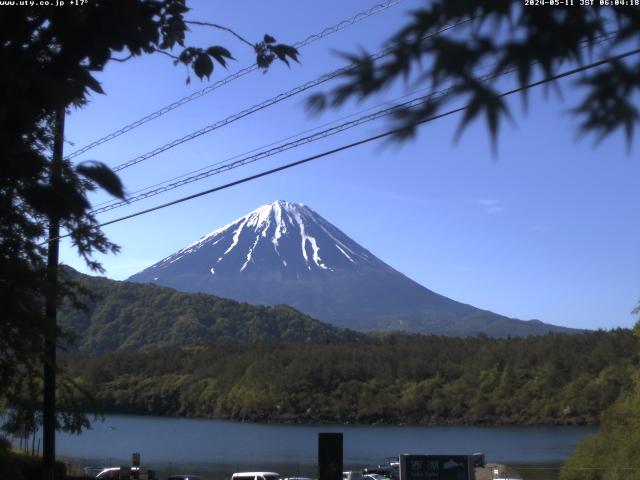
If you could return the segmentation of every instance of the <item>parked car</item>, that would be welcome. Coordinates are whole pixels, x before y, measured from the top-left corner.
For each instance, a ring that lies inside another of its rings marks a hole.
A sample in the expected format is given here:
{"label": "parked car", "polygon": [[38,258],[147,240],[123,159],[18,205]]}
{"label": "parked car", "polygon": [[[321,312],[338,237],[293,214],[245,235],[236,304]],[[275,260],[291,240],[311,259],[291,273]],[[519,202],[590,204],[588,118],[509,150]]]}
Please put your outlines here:
{"label": "parked car", "polygon": [[363,479],[366,480],[390,480],[390,478],[386,476],[379,473],[367,473],[363,475]]}
{"label": "parked car", "polygon": [[281,474],[274,472],[239,472],[232,475],[231,480],[279,480]]}
{"label": "parked car", "polygon": [[[399,478],[397,474],[398,470],[388,466],[384,466],[372,467],[367,467],[363,469],[363,475],[365,478],[365,480],[372,480],[365,477],[372,476],[381,477],[380,480],[387,480],[395,478]],[[396,473],[396,475],[393,474]]]}
{"label": "parked car", "polygon": [[[381,464],[376,467],[366,467],[362,470],[364,475],[370,475],[375,474],[380,475],[386,478],[386,479],[397,480],[399,479],[399,464],[398,457],[390,457],[386,459],[385,463]],[[370,478],[365,480],[371,480]]]}
{"label": "parked car", "polygon": [[110,467],[102,469],[95,477],[98,480],[126,480],[133,479],[137,476],[138,480],[156,480],[155,471],[147,469],[146,467]]}
{"label": "parked car", "polygon": [[363,480],[362,472],[358,471],[344,471],[342,475],[342,479],[345,480]]}

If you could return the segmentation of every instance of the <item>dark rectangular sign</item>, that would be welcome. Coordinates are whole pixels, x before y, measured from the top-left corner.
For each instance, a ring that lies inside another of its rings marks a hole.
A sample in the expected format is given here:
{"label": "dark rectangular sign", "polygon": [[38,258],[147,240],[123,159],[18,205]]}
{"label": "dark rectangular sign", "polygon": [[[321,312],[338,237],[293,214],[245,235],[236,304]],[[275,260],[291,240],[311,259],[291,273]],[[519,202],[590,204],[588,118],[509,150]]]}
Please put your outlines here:
{"label": "dark rectangular sign", "polygon": [[342,480],[343,458],[343,433],[318,433],[318,458],[319,480]]}
{"label": "dark rectangular sign", "polygon": [[468,455],[411,455],[405,454],[400,456],[400,480],[474,480],[475,476],[473,462]]}

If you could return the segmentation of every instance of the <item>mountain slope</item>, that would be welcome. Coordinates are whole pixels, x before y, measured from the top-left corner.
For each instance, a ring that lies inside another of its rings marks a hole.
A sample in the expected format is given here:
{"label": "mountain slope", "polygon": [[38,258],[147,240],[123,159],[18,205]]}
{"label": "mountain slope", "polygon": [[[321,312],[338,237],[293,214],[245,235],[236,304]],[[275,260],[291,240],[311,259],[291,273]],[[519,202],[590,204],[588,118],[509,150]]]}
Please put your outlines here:
{"label": "mountain slope", "polygon": [[364,336],[355,332],[322,323],[285,305],[270,307],[249,305],[204,294],[183,293],[166,287],[115,281],[104,278],[87,276],[64,269],[70,275],[94,295],[96,299],[82,298],[88,310],[82,311],[63,308],[59,314],[59,324],[70,329],[80,336],[77,346],[83,352],[99,352],[111,350],[135,350],[173,345],[186,345],[212,343],[250,343],[260,340],[275,342],[340,343],[361,340]]}
{"label": "mountain slope", "polygon": [[159,284],[190,292],[205,292],[254,304],[288,304],[314,317],[333,324],[365,331],[380,330],[396,330],[453,335],[474,335],[482,332],[497,337],[527,335],[571,330],[535,321],[516,320],[449,299],[420,285],[383,262],[308,207],[284,201],[278,201],[265,205],[229,224],[217,229],[165,259],[131,277],[129,281]]}

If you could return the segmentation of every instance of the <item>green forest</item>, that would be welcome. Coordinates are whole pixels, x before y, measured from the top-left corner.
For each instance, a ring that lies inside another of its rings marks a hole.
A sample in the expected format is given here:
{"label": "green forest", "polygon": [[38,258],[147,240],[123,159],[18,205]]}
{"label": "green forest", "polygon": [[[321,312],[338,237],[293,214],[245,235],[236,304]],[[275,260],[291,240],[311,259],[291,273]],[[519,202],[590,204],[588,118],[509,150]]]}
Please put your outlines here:
{"label": "green forest", "polygon": [[[632,374],[632,382],[629,388],[625,388],[615,402],[601,414],[600,427],[597,434],[582,441],[574,452],[564,464],[561,474],[561,480],[603,480],[640,479],[640,457],[638,449],[640,442],[640,370],[636,369]],[[636,338],[640,339],[640,321],[635,326],[634,330]],[[636,313],[640,313],[640,309],[636,309]]]}
{"label": "green forest", "polygon": [[206,294],[186,293],[157,285],[115,281],[106,278],[87,276],[66,268],[64,273],[86,290],[77,297],[84,308],[78,309],[67,303],[60,313],[59,324],[76,335],[77,339],[72,348],[85,353],[94,353],[117,350],[136,350],[169,346],[214,343],[251,343],[257,341],[282,342],[351,342],[366,339],[365,335],[316,320],[286,305],[270,307],[243,303]]}
{"label": "green forest", "polygon": [[79,335],[77,343],[60,360],[74,380],[96,398],[83,408],[101,413],[147,414],[290,423],[489,424],[600,424],[599,434],[584,440],[563,466],[561,480],[617,480],[621,478],[639,478],[640,458],[636,453],[640,438],[640,355],[633,332],[623,329],[604,331],[498,339],[482,336],[462,338],[398,334],[364,334],[322,323],[287,306],[254,306],[208,295],[184,293],[158,286],[117,282],[70,272],[90,294],[79,297],[85,310],[63,309],[60,324]]}
{"label": "green forest", "polygon": [[62,362],[76,380],[95,395],[103,412],[187,416],[273,422],[315,422],[421,424],[596,424],[602,411],[614,403],[622,391],[631,389],[638,364],[636,341],[631,331],[620,329],[574,335],[558,334],[508,339],[494,339],[484,336],[462,338],[410,335],[388,335],[370,338],[363,342],[335,344],[279,344],[260,342],[248,344],[158,348],[140,352],[109,352],[94,356],[75,354],[63,356]]}

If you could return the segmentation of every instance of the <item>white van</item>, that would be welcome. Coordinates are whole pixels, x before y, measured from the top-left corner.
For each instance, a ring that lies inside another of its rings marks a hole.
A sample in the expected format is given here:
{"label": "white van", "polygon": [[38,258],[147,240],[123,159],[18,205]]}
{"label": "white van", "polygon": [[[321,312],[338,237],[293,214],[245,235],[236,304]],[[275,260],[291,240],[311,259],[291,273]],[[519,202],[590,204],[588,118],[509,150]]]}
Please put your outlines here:
{"label": "white van", "polygon": [[342,473],[342,479],[345,480],[363,480],[363,476],[361,471],[346,471]]}
{"label": "white van", "polygon": [[274,472],[240,472],[232,474],[231,480],[279,480],[281,474]]}
{"label": "white van", "polygon": [[111,467],[102,469],[95,477],[98,480],[129,480],[134,477],[136,472],[139,480],[156,480],[155,473],[153,470],[148,470],[147,467],[132,467],[124,466],[122,467]]}

